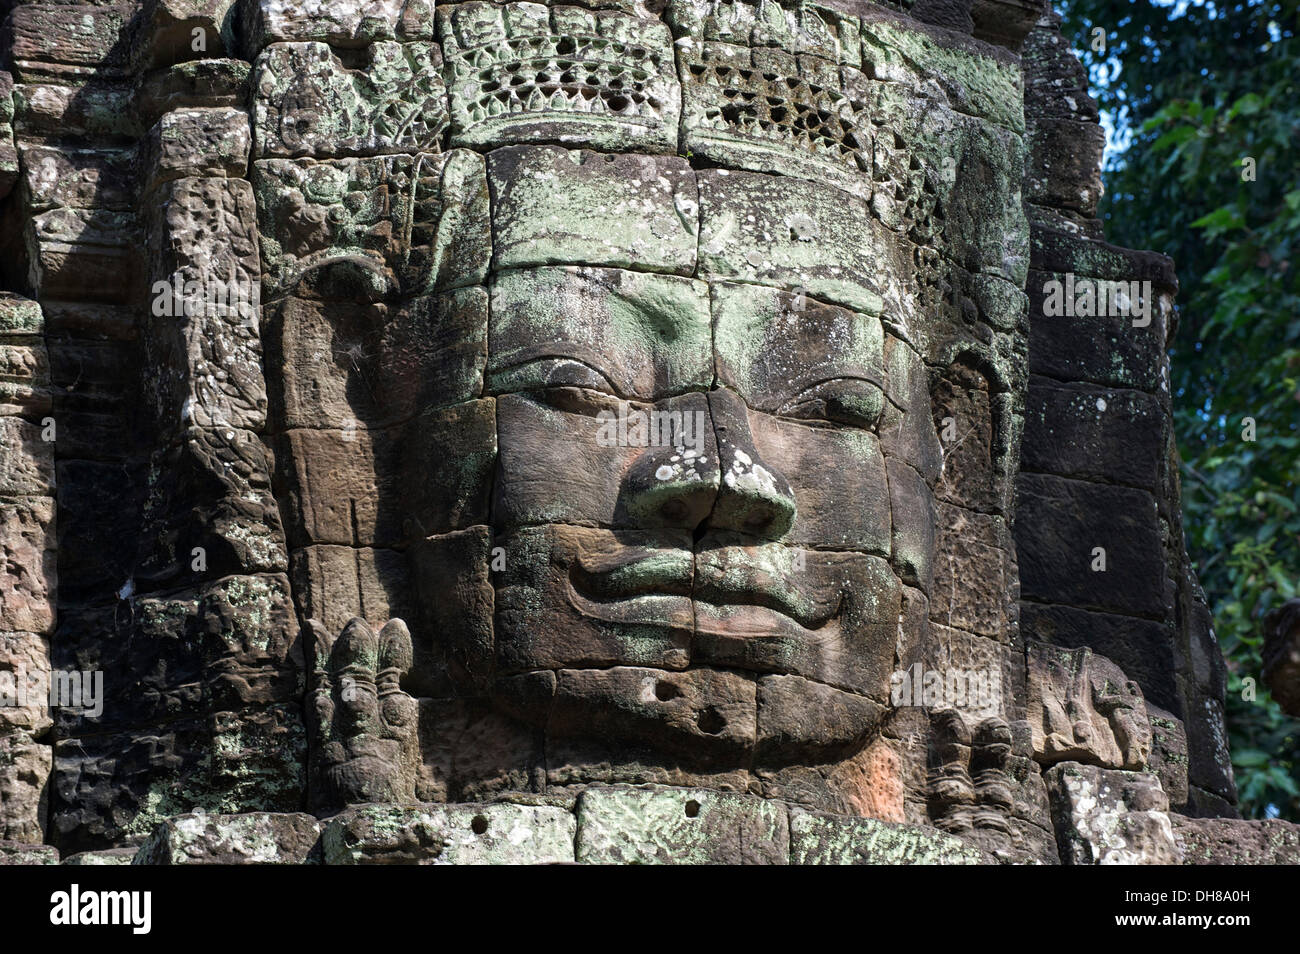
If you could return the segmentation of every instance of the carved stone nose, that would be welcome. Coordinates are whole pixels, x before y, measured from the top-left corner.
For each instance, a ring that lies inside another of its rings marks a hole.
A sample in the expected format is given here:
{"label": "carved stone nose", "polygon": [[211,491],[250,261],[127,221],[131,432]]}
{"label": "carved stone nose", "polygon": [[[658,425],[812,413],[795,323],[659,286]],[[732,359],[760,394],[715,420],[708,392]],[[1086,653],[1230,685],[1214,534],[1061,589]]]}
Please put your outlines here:
{"label": "carved stone nose", "polygon": [[754,446],[745,406],[735,394],[724,389],[712,392],[708,395],[718,449],[720,476],[717,499],[707,521],[710,528],[732,530],[769,539],[779,539],[789,532],[797,513],[793,491],[783,475],[764,461]]}
{"label": "carved stone nose", "polygon": [[713,505],[719,483],[719,471],[716,452],[712,447],[704,451],[670,446],[649,448],[631,468],[625,482],[625,498],[628,514],[639,527],[666,527],[694,529],[707,518]]}
{"label": "carved stone nose", "polygon": [[635,525],[642,528],[667,527],[692,530],[704,522],[713,507],[720,481],[717,448],[707,400],[703,394],[692,394],[666,403],[664,409],[672,414],[676,428],[654,428],[655,432],[672,437],[648,448],[631,467],[624,482],[623,505]]}

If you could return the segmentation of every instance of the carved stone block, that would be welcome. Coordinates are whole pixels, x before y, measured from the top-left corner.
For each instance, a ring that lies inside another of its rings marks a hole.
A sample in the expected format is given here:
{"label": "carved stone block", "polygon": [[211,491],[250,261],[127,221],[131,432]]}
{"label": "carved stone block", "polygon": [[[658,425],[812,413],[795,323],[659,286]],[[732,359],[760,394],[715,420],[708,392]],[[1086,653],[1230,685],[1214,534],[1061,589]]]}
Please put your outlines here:
{"label": "carved stone block", "polygon": [[253,52],[274,41],[323,41],[340,48],[362,47],[377,41],[400,40],[428,40],[433,38],[433,0],[254,0],[245,5],[245,35]]}
{"label": "carved stone block", "polygon": [[497,803],[480,805],[428,806],[364,806],[337,815],[326,824],[321,838],[325,864],[544,864],[573,863],[576,822],[573,813],[563,808],[545,805]]}
{"label": "carved stone block", "polygon": [[586,268],[542,268],[504,272],[493,279],[487,386],[491,392],[524,391],[548,385],[590,386],[625,397],[650,401],[702,387],[713,378],[708,286],[693,279],[621,270]]}
{"label": "carved stone block", "polygon": [[251,143],[248,115],[240,110],[224,107],[174,109],[164,114],[150,132],[140,161],[145,173],[141,191],[146,192],[165,181],[185,177],[243,178],[247,172]]}
{"label": "carved stone block", "polygon": [[789,862],[790,826],[784,806],[748,795],[701,790],[609,789],[594,788],[583,793],[578,800],[576,852],[578,863],[703,864],[785,864]]}
{"label": "carved stone block", "polygon": [[1045,775],[1051,799],[1058,840],[1065,863],[1079,865],[1106,864],[1181,864],[1183,859],[1175,839],[1168,809],[1168,800],[1154,775],[1124,772],[1066,762],[1052,767]]}
{"label": "carved stone block", "polygon": [[136,854],[136,863],[149,865],[236,864],[306,864],[318,862],[318,843],[321,824],[312,816],[299,813],[250,812],[236,815],[186,814],[167,819],[152,832]]}
{"label": "carved stone block", "polygon": [[865,315],[880,316],[884,303],[878,278],[887,268],[891,253],[886,249],[881,228],[860,199],[790,178],[712,168],[698,173],[701,211],[700,242],[700,274],[772,285],[789,290],[800,290],[818,300],[846,307]]}
{"label": "carved stone block", "polygon": [[1151,750],[1151,728],[1141,690],[1114,663],[1086,648],[1070,651],[1030,641],[1027,650],[1029,665],[1029,717],[1035,758],[1046,766],[1062,761],[1089,763],[1107,768],[1137,770],[1146,766]]}
{"label": "carved stone block", "polygon": [[49,795],[48,784],[53,762],[51,745],[36,741],[30,733],[23,731],[0,734],[0,837],[7,840],[39,843],[45,839]]}

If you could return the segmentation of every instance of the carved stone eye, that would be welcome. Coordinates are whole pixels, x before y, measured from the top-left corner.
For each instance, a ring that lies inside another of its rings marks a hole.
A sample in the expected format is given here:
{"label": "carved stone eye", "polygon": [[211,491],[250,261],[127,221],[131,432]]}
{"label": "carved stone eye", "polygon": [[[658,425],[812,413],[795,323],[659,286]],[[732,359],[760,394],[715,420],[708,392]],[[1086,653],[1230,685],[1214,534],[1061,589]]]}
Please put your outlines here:
{"label": "carved stone eye", "polygon": [[840,424],[867,429],[875,429],[886,405],[884,395],[880,386],[863,379],[843,378],[815,385],[779,409],[779,413],[791,418]]}

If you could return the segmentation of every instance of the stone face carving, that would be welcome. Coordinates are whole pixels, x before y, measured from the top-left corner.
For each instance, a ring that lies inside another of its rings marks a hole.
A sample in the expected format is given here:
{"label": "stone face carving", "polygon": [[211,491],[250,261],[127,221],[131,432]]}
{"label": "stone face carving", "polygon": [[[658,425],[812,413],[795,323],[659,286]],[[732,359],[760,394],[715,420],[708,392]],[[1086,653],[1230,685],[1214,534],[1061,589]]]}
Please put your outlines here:
{"label": "stone face carving", "polygon": [[1152,732],[1140,688],[1110,661],[1086,648],[1071,652],[1033,642],[1029,643],[1029,712],[1035,757],[1046,766],[1061,761],[1086,762],[1108,768],[1140,769],[1145,766],[1151,751]]}
{"label": "stone face carving", "polygon": [[[1095,212],[1095,113],[1063,60],[1055,22],[1018,2],[890,4],[757,0],[430,3],[426,0],[149,0],[141,5],[19,4],[9,15],[0,86],[0,288],[0,345],[0,670],[58,666],[104,672],[104,712],[0,710],[0,839],[48,840],[85,861],[363,863],[597,862],[950,863],[1175,859],[1165,802],[1231,812],[1212,645],[1192,633],[1179,539],[1159,362],[1124,336],[1116,356],[1092,353],[1116,327],[1065,325],[1069,348],[1043,331],[1035,282],[1077,267],[1119,276],[1137,259],[1101,243]],[[1093,527],[1138,568],[1104,591],[1056,558]],[[1098,389],[1126,415],[1120,426],[1063,425]],[[954,676],[990,691],[947,699]],[[915,699],[895,692],[902,671],[917,683]]]}
{"label": "stone face carving", "polygon": [[1263,649],[1263,675],[1273,696],[1284,710],[1294,715],[1300,712],[1300,600],[1291,600],[1269,613],[1264,622],[1265,642]]}

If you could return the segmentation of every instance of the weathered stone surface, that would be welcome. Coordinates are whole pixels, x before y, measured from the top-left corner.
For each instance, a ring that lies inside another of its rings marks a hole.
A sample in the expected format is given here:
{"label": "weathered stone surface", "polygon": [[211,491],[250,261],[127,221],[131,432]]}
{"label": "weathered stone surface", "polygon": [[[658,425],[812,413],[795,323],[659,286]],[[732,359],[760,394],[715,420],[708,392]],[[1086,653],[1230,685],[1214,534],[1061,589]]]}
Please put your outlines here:
{"label": "weathered stone surface", "polygon": [[339,47],[362,47],[375,41],[432,39],[433,33],[433,3],[426,0],[256,0],[245,5],[245,35],[254,52],[272,41],[323,41]]}
{"label": "weathered stone surface", "polygon": [[44,317],[41,306],[38,302],[12,292],[0,292],[0,336],[5,338],[16,337],[24,338],[44,332]]}
{"label": "weathered stone surface", "polygon": [[449,675],[463,691],[482,691],[488,686],[495,664],[494,620],[495,594],[491,575],[504,569],[500,561],[512,559],[505,549],[496,550],[490,529],[480,526],[457,532],[430,536],[412,545],[408,551],[409,565],[423,625],[417,627],[411,683],[421,693],[440,694],[443,679]]}
{"label": "weathered stone surface", "polygon": [[481,286],[469,286],[394,306],[290,297],[265,309],[262,327],[269,366],[283,368],[268,380],[273,407],[272,420],[277,429],[380,426],[405,422],[421,410],[468,401],[481,395],[487,358],[488,294]]}
{"label": "weathered stone surface", "polygon": [[312,757],[311,803],[317,810],[371,802],[400,803],[414,800],[418,758],[418,710],[415,700],[400,689],[400,679],[412,666],[413,650],[409,630],[401,619],[391,619],[377,634],[363,619],[353,618],[336,638],[317,621],[308,621],[312,634],[312,678],[308,708]]}
{"label": "weathered stone surface", "polygon": [[690,394],[649,405],[622,401],[590,390],[559,387],[497,397],[497,439],[500,453],[494,519],[503,530],[543,523],[570,523],[641,531],[686,530],[698,524],[710,511],[720,480],[717,449],[709,406],[703,394]]}
{"label": "weathered stone surface", "polygon": [[985,856],[976,848],[951,835],[924,827],[893,824],[868,818],[854,819],[797,810],[792,810],[790,818],[790,863],[800,865],[848,864],[855,865],[965,865],[987,863]]}
{"label": "weathered stone surface", "polygon": [[137,847],[114,848],[94,851],[79,852],[62,859],[61,864],[79,866],[97,866],[128,865],[132,863],[138,851]]}
{"label": "weathered stone surface", "polygon": [[1064,282],[1063,274],[1031,271],[1027,287],[1030,300],[1030,312],[1037,320],[1031,321],[1030,347],[1034,355],[1034,371],[1060,380],[1083,381],[1106,386],[1156,392],[1162,389],[1166,364],[1162,356],[1167,332],[1166,317],[1160,308],[1156,308],[1150,326],[1134,328],[1132,316],[1093,317],[1074,315],[1044,316],[1045,289],[1053,282]]}
{"label": "weathered stone surface", "polygon": [[165,434],[189,426],[261,431],[266,421],[266,397],[258,329],[260,297],[256,211],[252,186],[243,180],[188,177],[165,184],[158,195],[156,216],[151,225],[150,278],[153,301],[146,336],[148,358],[158,367],[169,369],[152,380],[149,394]]}
{"label": "weathered stone surface", "polygon": [[15,147],[12,122],[14,117],[13,90],[13,79],[9,73],[0,72],[0,199],[4,198],[10,191],[17,180],[19,172],[18,155]]}
{"label": "weathered stone surface", "polygon": [[35,740],[28,731],[13,731],[11,722],[3,727],[4,734],[0,736],[0,837],[14,841],[37,842],[44,840],[48,815],[49,793],[48,785],[53,765],[53,757],[50,745]]}
{"label": "weathered stone surface", "polygon": [[1127,485],[1153,491],[1157,489],[1159,468],[1167,423],[1158,398],[1136,390],[1103,390],[1083,385],[1057,385],[1036,377],[1031,382],[1025,415],[1026,425],[1021,463],[1024,470]]}
{"label": "weathered stone surface", "polygon": [[15,127],[33,135],[110,137],[135,136],[143,132],[138,116],[131,110],[133,90],[130,84],[119,80],[93,80],[82,86],[67,86],[40,82],[16,84],[13,93]]}
{"label": "weathered stone surface", "polygon": [[283,572],[288,569],[283,530],[271,489],[270,456],[260,437],[247,430],[222,427],[190,427],[172,444],[153,453],[145,489],[144,509],[136,529],[139,536],[138,562],[133,568],[134,579],[143,584],[163,586],[191,582],[200,574],[218,575],[244,573]]}
{"label": "weathered stone surface", "polygon": [[799,290],[819,300],[846,307],[866,315],[880,315],[884,306],[879,278],[886,255],[880,227],[871,217],[866,205],[859,198],[817,187],[797,179],[712,168],[697,173],[700,193],[700,273],[708,276],[769,284],[789,290]]}
{"label": "weathered stone surface", "polygon": [[660,744],[689,760],[705,762],[715,759],[731,763],[747,758],[754,748],[756,733],[756,702],[754,681],[735,674],[702,670],[679,672],[622,666],[599,670],[561,670],[556,673],[557,684],[546,727],[547,736],[580,736]]}
{"label": "weathered stone surface", "polygon": [[1179,810],[1187,803],[1189,795],[1188,776],[1189,761],[1188,757],[1186,732],[1182,721],[1148,701],[1145,706],[1152,736],[1152,743],[1148,769],[1160,779],[1162,789],[1166,792],[1173,807]]}
{"label": "weathered stone surface", "polygon": [[858,747],[878,729],[884,710],[879,703],[866,696],[841,690],[794,675],[768,675],[757,679],[757,746],[755,757],[761,762],[796,762],[802,757],[829,761]]}
{"label": "weathered stone surface", "polygon": [[145,270],[136,218],[132,214],[112,210],[56,208],[34,215],[28,223],[26,242],[32,253],[30,280],[39,298],[67,298],[86,301],[122,302],[131,298],[138,290],[138,283]]}
{"label": "weathered stone surface", "polygon": [[[857,23],[823,10],[807,10],[805,24],[788,24],[781,12],[753,30],[762,32],[753,48],[745,35],[735,36],[718,29],[716,39],[706,33],[704,43],[682,43],[678,60],[683,90],[682,140],[686,150],[730,167],[778,173],[829,182],[864,197],[870,194],[871,142],[865,117],[868,80],[856,67],[819,55],[771,48],[774,40],[780,43],[782,30],[792,46],[800,27],[808,28],[819,13],[832,23],[818,22],[820,39],[838,47],[837,39],[856,41]],[[844,38],[828,38],[825,34],[843,28]],[[857,58],[857,49],[842,50],[850,61]],[[692,4],[674,4],[675,13]]]}
{"label": "weathered stone surface", "polygon": [[[882,559],[862,554],[807,551],[802,553],[803,570],[791,571],[797,551],[730,546],[703,551],[697,560],[695,589],[696,639],[692,646],[692,661],[795,675],[883,701],[886,697],[901,604],[901,586]],[[772,589],[789,615],[764,612],[765,607],[728,605],[746,588],[765,578],[772,579]]]}
{"label": "weathered stone surface", "polygon": [[322,824],[310,815],[256,812],[234,815],[197,813],[174,816],[159,825],[139,849],[132,863],[141,865],[232,864],[303,864],[317,861],[316,845]]}
{"label": "weathered stone surface", "polygon": [[1155,776],[1112,770],[1066,762],[1054,766],[1045,774],[1063,860],[1070,864],[1180,864],[1182,855],[1175,841],[1168,808],[1168,800]]}
{"label": "weathered stone surface", "polygon": [[1068,606],[1032,603],[1021,605],[1021,628],[1026,636],[1069,649],[1088,647],[1114,662],[1141,686],[1144,697],[1162,708],[1179,707],[1179,691],[1175,681],[1174,650],[1168,624],[1116,614],[1095,612]]}
{"label": "weathered stone surface", "polygon": [[252,811],[298,812],[306,786],[306,738],[300,713],[293,705],[219,713],[207,718],[175,720],[156,730],[145,729],[63,740],[56,747],[49,838],[69,852],[142,841],[166,818],[200,809],[217,813]]}
{"label": "weathered stone surface", "polygon": [[1105,133],[1095,121],[1083,122],[1039,117],[1030,127],[1027,137],[1027,146],[1042,165],[1038,168],[1026,168],[1025,200],[1093,216],[1103,191],[1099,172],[1105,144]]}
{"label": "weathered stone surface", "polygon": [[57,849],[51,846],[35,843],[26,843],[14,840],[0,841],[0,865],[59,865],[59,853]]}
{"label": "weathered stone surface", "polygon": [[247,101],[250,64],[241,59],[195,59],[146,74],[139,82],[135,102],[143,124],[154,123],[171,110],[187,108],[234,108],[244,109]]}
{"label": "weathered stone surface", "polygon": [[886,393],[889,399],[883,410],[879,427],[882,449],[886,456],[903,460],[915,469],[931,485],[939,478],[945,467],[945,454],[935,427],[928,374],[923,361],[912,346],[891,334],[885,334],[884,346],[886,377]]}
{"label": "weathered stone surface", "polygon": [[44,497],[0,499],[0,563],[6,571],[0,581],[0,630],[48,633],[53,630],[57,576],[53,499]]}
{"label": "weathered stone surface", "polygon": [[382,626],[388,618],[414,616],[406,555],[397,550],[364,548],[334,545],[304,547],[291,553],[291,577],[296,604],[303,618],[320,620],[328,632],[339,632],[358,613],[373,625]]}
{"label": "weathered stone surface", "polygon": [[1015,131],[1023,130],[1023,111],[1017,108],[1023,99],[1021,75],[1005,52],[968,43],[950,32],[940,38],[932,32],[906,29],[883,13],[864,18],[862,29],[862,64],[873,68],[875,77],[899,82],[907,71],[915,70],[938,83],[954,109],[1003,125]]}
{"label": "weathered stone surface", "polygon": [[417,798],[430,802],[484,801],[511,792],[528,792],[543,786],[545,779],[545,758],[542,732],[506,715],[485,699],[420,699],[420,725],[421,767],[416,782]]}
{"label": "weathered stone surface", "polygon": [[114,6],[53,3],[32,3],[18,6],[11,12],[8,27],[10,38],[10,53],[14,61],[16,76],[21,82],[46,76],[122,75],[126,62],[126,44],[122,42],[134,11],[126,4]]}
{"label": "weathered stone surface", "polygon": [[494,198],[493,220],[494,268],[498,270],[542,265],[578,263],[689,275],[695,270],[698,232],[698,199],[694,172],[681,157],[605,154],[547,146],[509,147],[491,152],[487,170]]}
{"label": "weathered stone surface", "polygon": [[237,42],[235,34],[238,5],[234,0],[145,0],[140,18],[136,24],[134,59],[138,65],[147,68],[165,66],[203,54],[219,56],[235,54]]}
{"label": "weathered stone surface", "polygon": [[[620,540],[610,531],[559,525],[522,529],[497,539],[507,559],[496,581],[496,653],[498,670],[506,673],[548,668],[630,665],[679,670],[685,668],[692,629],[689,538],[685,533],[644,535]],[[633,567],[644,561],[662,581],[652,588],[639,583],[635,573],[619,567]],[[623,638],[622,630],[634,626],[635,640]]]}
{"label": "weathered stone surface", "polygon": [[1252,821],[1221,818],[1189,818],[1179,815],[1171,815],[1174,837],[1183,858],[1183,864],[1194,865],[1294,865],[1300,863],[1300,826],[1281,820]]}
{"label": "weathered stone surface", "polygon": [[247,174],[251,140],[248,116],[240,110],[225,107],[177,109],[167,112],[150,131],[140,163],[146,174],[142,191],[147,191],[165,181],[189,176],[241,178]]}
{"label": "weathered stone surface", "polygon": [[[292,430],[285,435],[279,457],[292,517],[288,535],[293,546],[311,543],[382,547],[486,523],[496,449],[494,401],[488,399],[427,411],[405,425],[386,429],[372,429],[346,422],[336,430]],[[450,445],[462,449],[460,458],[448,457],[443,451]]]}
{"label": "weathered stone surface", "polygon": [[494,804],[407,807],[402,805],[366,805],[342,813],[325,824],[321,839],[325,863],[339,865],[364,864],[552,864],[573,863],[576,822],[571,810],[544,805],[498,803]]}
{"label": "weathered stone surface", "polygon": [[579,863],[628,864],[788,864],[790,845],[790,828],[785,806],[748,795],[686,789],[594,789],[583,792],[577,804],[576,858]]}
{"label": "weathered stone surface", "polygon": [[52,723],[49,702],[49,687],[50,659],[48,635],[26,632],[0,632],[0,683],[4,704],[0,708],[0,731],[8,732],[14,730],[34,737],[43,736]]}
{"label": "weathered stone surface", "polygon": [[41,211],[61,207],[86,209],[97,208],[124,211],[130,208],[133,197],[131,164],[135,157],[132,151],[120,149],[80,149],[24,143],[21,150],[23,179],[30,209]]}
{"label": "weathered stone surface", "polygon": [[[931,604],[931,619],[985,636],[1001,639],[1005,617],[1004,603],[1008,587],[1008,564],[1005,523],[998,517],[940,503],[936,507],[938,517],[934,559],[934,579],[932,590],[936,598]],[[938,597],[946,593],[946,600]]]}
{"label": "weathered stone surface", "polygon": [[529,390],[549,385],[585,386],[640,400],[655,400],[685,391],[702,389],[712,380],[712,364],[708,285],[691,279],[623,270],[576,268],[517,269],[495,276],[491,292],[487,388],[494,393]]}
{"label": "weathered stone surface", "polygon": [[399,152],[439,152],[446,125],[446,91],[440,72],[442,57],[435,44],[378,42],[364,48],[365,62],[349,70],[325,43],[277,43],[264,50],[257,60],[251,79],[255,99],[252,115],[257,158],[303,156],[319,158]]}
{"label": "weathered stone surface", "polygon": [[0,417],[0,447],[5,447],[5,453],[0,456],[0,497],[53,497],[55,483],[55,469],[51,441],[42,438],[43,427],[15,417]]}
{"label": "weathered stone surface", "polygon": [[[1017,540],[1023,597],[1052,602],[1067,602],[1081,608],[1159,618],[1166,610],[1164,587],[1155,583],[1163,578],[1161,536],[1154,497],[1144,491],[1043,475],[1021,474],[1017,482],[1020,500],[1016,520],[1042,527],[1040,533],[1021,535]],[[1098,547],[1104,552],[1104,571],[1100,568]]]}
{"label": "weathered stone surface", "polygon": [[288,581],[281,575],[227,577],[200,587],[167,594],[137,596],[122,605],[88,608],[62,614],[54,643],[54,662],[59,669],[104,673],[103,713],[64,709],[57,714],[65,733],[111,730],[178,717],[237,710],[243,706],[288,703],[301,697],[303,664],[297,622],[289,602]]}
{"label": "weathered stone surface", "polygon": [[879,319],[820,302],[801,291],[789,293],[757,285],[716,282],[711,287],[717,381],[734,389],[749,406],[762,411],[873,428],[883,411],[885,374],[883,331]]}

